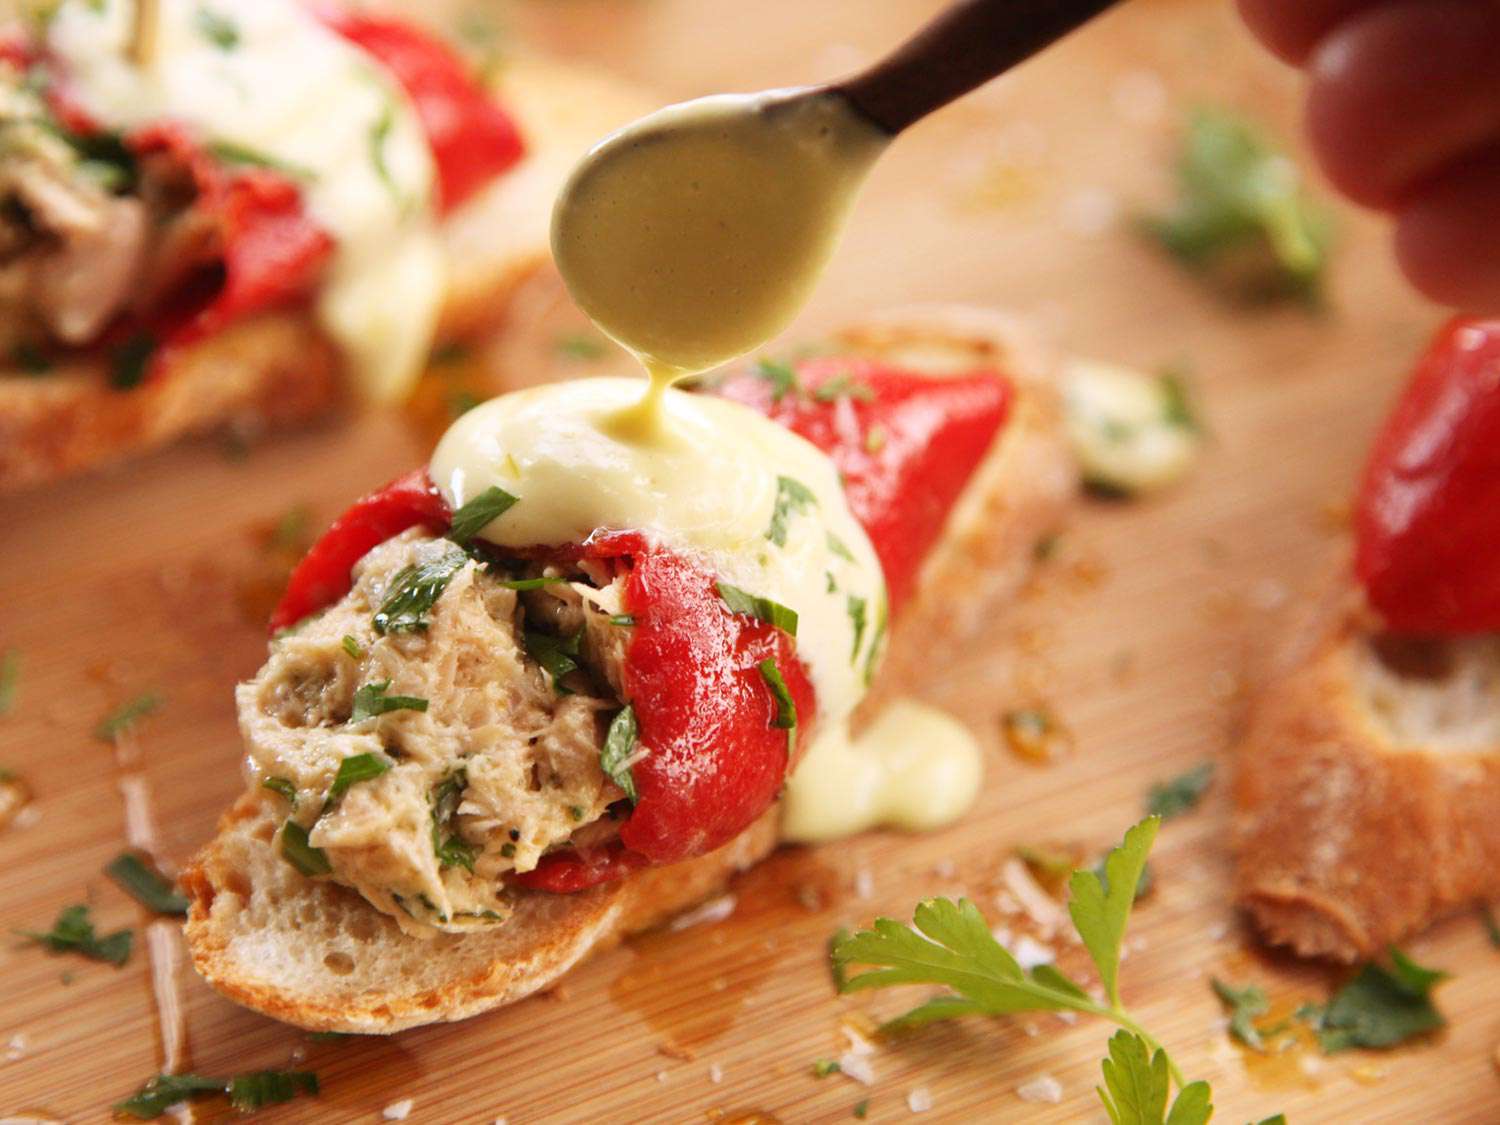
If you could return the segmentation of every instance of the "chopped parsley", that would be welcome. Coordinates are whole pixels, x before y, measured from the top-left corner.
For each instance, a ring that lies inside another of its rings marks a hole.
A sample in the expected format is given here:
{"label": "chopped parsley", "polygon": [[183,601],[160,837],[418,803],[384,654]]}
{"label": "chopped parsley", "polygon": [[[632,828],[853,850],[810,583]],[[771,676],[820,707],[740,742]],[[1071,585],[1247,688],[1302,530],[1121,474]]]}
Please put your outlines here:
{"label": "chopped parsley", "polygon": [[311,877],[331,873],[331,865],[324,851],[310,844],[308,830],[293,820],[287,820],[282,829],[280,850],[284,858],[303,875]]}
{"label": "chopped parsley", "polygon": [[1264,990],[1254,984],[1239,988],[1232,986],[1217,977],[1212,977],[1211,984],[1213,991],[1230,1015],[1229,1031],[1232,1036],[1248,1047],[1259,1051],[1265,1049],[1264,1040],[1254,1021],[1265,1015],[1269,1008],[1269,1001]]}
{"label": "chopped parsley", "polygon": [[718,581],[716,587],[719,595],[731,612],[750,616],[766,622],[794,637],[797,633],[798,616],[795,611],[770,599],[751,594],[726,582]]}
{"label": "chopped parsley", "polygon": [[347,634],[342,637],[341,646],[344,652],[353,659],[358,660],[363,658],[365,651],[354,636]]}
{"label": "chopped parsley", "polygon": [[1152,785],[1146,798],[1146,811],[1150,814],[1170,819],[1188,812],[1197,806],[1213,780],[1215,769],[1213,761],[1205,761],[1182,774],[1167,781]]}
{"label": "chopped parsley", "polygon": [[161,696],[155,693],[148,692],[128,701],[109,714],[94,727],[94,737],[100,741],[113,742],[121,735],[133,727],[138,720],[159,710],[164,702]]}
{"label": "chopped parsley", "polygon": [[461,545],[466,544],[493,521],[518,502],[517,497],[496,486],[491,486],[473,497],[454,512],[447,538]]}
{"label": "chopped parsley", "polygon": [[874,632],[866,655],[863,673],[864,684],[868,687],[874,678],[882,648],[882,644],[888,628],[889,608],[887,601],[883,595],[879,601]]}
{"label": "chopped parsley", "polygon": [[297,180],[308,181],[316,179],[315,173],[309,168],[281,160],[255,149],[229,141],[219,140],[210,142],[207,146],[209,153],[223,163],[274,170]]}
{"label": "chopped parsley", "polygon": [[1253,298],[1296,297],[1312,302],[1317,301],[1328,259],[1332,228],[1327,214],[1307,197],[1297,165],[1269,145],[1252,125],[1226,110],[1201,109],[1191,117],[1178,163],[1179,200],[1167,213],[1146,219],[1145,230],[1188,267],[1225,279],[1235,294]]}
{"label": "chopped parsley", "polygon": [[394,711],[407,710],[425,712],[428,708],[428,700],[420,697],[386,694],[392,682],[388,679],[363,685],[354,692],[350,722],[358,722]]}
{"label": "chopped parsley", "polygon": [[777,404],[788,394],[797,395],[801,393],[801,387],[795,370],[789,363],[762,358],[756,362],[754,374],[771,385],[772,392],[772,401]]}
{"label": "chopped parsley", "polygon": [[816,1060],[813,1064],[812,1071],[815,1078],[823,1078],[833,1074],[840,1073],[842,1069],[838,1060],[831,1058],[824,1058]]}
{"label": "chopped parsley", "polygon": [[393,764],[390,759],[381,754],[368,752],[343,758],[328,793],[327,800],[328,805],[335,803],[355,784],[375,779],[389,771]]}
{"label": "chopped parsley", "polygon": [[158,914],[173,915],[186,915],[189,904],[187,898],[178,893],[172,880],[165,877],[138,854],[129,851],[120,853],[104,870],[106,875],[144,906]]}
{"label": "chopped parsley", "polygon": [[619,614],[611,615],[609,619],[609,624],[620,627],[634,627],[637,623],[635,616],[627,613],[621,613]]}
{"label": "chopped parsley", "polygon": [[152,1119],[162,1116],[174,1105],[212,1095],[226,1095],[232,1107],[242,1112],[253,1112],[268,1106],[289,1101],[300,1095],[316,1096],[319,1092],[319,1083],[314,1072],[264,1070],[223,1079],[190,1074],[163,1074],[153,1077],[130,1098],[113,1106],[117,1114],[143,1119]]}
{"label": "chopped parsley", "polygon": [[603,770],[627,796],[634,803],[639,799],[631,769],[630,760],[635,755],[638,744],[638,725],[632,706],[626,705],[611,721],[604,744],[600,753],[600,762]]}
{"label": "chopped parsley", "polygon": [[789,753],[795,746],[798,718],[796,704],[774,659],[769,658],[758,663],[758,670],[771,691],[776,705],[776,714],[772,721],[772,727],[787,730],[788,749]]}
{"label": "chopped parsley", "polygon": [[590,334],[582,332],[560,334],[555,340],[554,347],[557,353],[565,358],[582,361],[597,359],[606,354],[606,346],[602,341]]}
{"label": "chopped parsley", "polygon": [[440,556],[420,565],[408,565],[396,574],[389,585],[385,600],[373,618],[373,625],[377,633],[384,634],[427,630],[428,623],[425,617],[455,575],[466,563],[468,556],[456,545]]}
{"label": "chopped parsley", "polygon": [[826,538],[828,548],[835,555],[851,563],[856,561],[851,551],[843,541],[831,532],[828,532]]}
{"label": "chopped parsley", "polygon": [[1163,418],[1169,426],[1195,433],[1202,432],[1203,427],[1194,408],[1187,384],[1187,377],[1184,371],[1173,366],[1157,374],[1157,382],[1163,401]]}
{"label": "chopped parsley", "polygon": [[581,627],[577,632],[567,637],[559,637],[549,634],[528,630],[523,632],[523,645],[528,655],[545,669],[555,690],[561,694],[568,694],[569,690],[561,682],[580,667],[581,643],[584,631]]}
{"label": "chopped parsley", "polygon": [[497,585],[503,588],[519,591],[533,590],[561,584],[566,584],[568,579],[561,576],[541,576],[521,579],[505,579],[497,580]]}
{"label": "chopped parsley", "polygon": [[106,935],[98,935],[89,916],[89,906],[80,904],[67,907],[60,912],[51,930],[47,932],[18,931],[21,935],[47,947],[54,952],[72,952],[90,959],[109,963],[119,967],[127,962],[132,946],[133,934],[128,928]]}
{"label": "chopped parsley", "polygon": [[865,383],[860,381],[848,373],[841,373],[823,382],[812,391],[812,398],[819,402],[830,403],[842,398],[868,402],[874,399],[874,391]]}
{"label": "chopped parsley", "polygon": [[240,33],[236,24],[229,18],[200,4],[195,14],[195,23],[198,30],[203,37],[221,50],[229,51],[234,49],[240,44]]}
{"label": "chopped parsley", "polygon": [[467,784],[467,774],[463,768],[451,774],[435,787],[431,795],[432,845],[441,867],[460,866],[472,873],[477,849],[457,834],[456,821],[458,807]]}
{"label": "chopped parsley", "polygon": [[378,176],[389,192],[394,196],[399,196],[398,187],[387,163],[386,156],[386,145],[395,124],[395,105],[388,99],[383,102],[380,114],[371,125],[369,135],[369,153],[371,162]]}
{"label": "chopped parsley", "polygon": [[21,656],[18,650],[8,648],[0,656],[0,715],[4,715],[11,710],[17,697],[21,670]]}
{"label": "chopped parsley", "polygon": [[792,515],[804,512],[818,503],[815,494],[805,485],[793,478],[778,475],[777,482],[777,492],[771,520],[765,536],[778,546],[785,546],[787,541],[787,525]]}
{"label": "chopped parsley", "polygon": [[1329,1054],[1351,1048],[1389,1048],[1412,1038],[1441,1028],[1446,1022],[1431,1000],[1432,988],[1448,978],[1448,973],[1420,966],[1395,947],[1389,949],[1390,968],[1374,963],[1364,965],[1356,976],[1340,988],[1325,1007],[1313,1013],[1321,1047]]}
{"label": "chopped parsley", "polygon": [[867,603],[865,598],[850,594],[847,598],[846,608],[853,628],[853,640],[850,658],[851,663],[857,660],[867,624]]}
{"label": "chopped parsley", "polygon": [[281,796],[295,809],[297,801],[297,788],[289,779],[274,776],[264,778],[261,782],[261,788],[275,793]]}
{"label": "chopped parsley", "polygon": [[871,455],[876,455],[886,446],[888,439],[888,433],[882,425],[875,423],[867,429],[863,444],[865,452]]}
{"label": "chopped parsley", "polygon": [[144,333],[136,333],[113,349],[111,354],[109,381],[114,389],[125,390],[135,388],[143,382],[157,345],[153,337]]}

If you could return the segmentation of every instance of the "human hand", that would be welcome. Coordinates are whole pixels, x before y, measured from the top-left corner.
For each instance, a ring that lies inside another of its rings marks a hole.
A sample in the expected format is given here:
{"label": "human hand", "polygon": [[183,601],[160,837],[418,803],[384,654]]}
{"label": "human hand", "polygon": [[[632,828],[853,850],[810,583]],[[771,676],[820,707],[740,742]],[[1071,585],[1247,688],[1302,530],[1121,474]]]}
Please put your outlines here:
{"label": "human hand", "polygon": [[1500,3],[1495,0],[1236,0],[1245,22],[1269,49],[1307,73],[1306,125],[1316,156],[1333,185],[1353,201],[1392,213],[1395,219],[1395,248],[1400,267],[1414,286],[1432,299],[1481,314],[1500,314]]}

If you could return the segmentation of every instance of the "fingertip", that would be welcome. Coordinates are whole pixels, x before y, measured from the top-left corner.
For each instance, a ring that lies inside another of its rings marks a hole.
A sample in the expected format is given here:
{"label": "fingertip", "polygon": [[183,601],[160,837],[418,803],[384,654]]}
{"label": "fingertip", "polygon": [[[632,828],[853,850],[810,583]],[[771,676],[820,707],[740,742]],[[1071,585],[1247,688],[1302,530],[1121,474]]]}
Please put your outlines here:
{"label": "fingertip", "polygon": [[1414,287],[1434,301],[1478,315],[1500,315],[1500,147],[1445,172],[1412,193],[1399,210],[1395,232],[1395,252],[1402,271]]}
{"label": "fingertip", "polygon": [[1361,9],[1371,6],[1379,0],[1236,0],[1237,7],[1244,23],[1268,50],[1284,61],[1295,66],[1302,66],[1319,41],[1340,22]]}

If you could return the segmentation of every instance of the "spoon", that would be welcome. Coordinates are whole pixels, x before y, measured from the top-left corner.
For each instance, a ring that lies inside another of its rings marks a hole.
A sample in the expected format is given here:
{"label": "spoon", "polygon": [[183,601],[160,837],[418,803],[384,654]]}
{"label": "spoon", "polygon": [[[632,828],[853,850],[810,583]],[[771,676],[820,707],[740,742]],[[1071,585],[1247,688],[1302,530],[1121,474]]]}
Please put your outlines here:
{"label": "spoon", "polygon": [[644,418],[669,383],[744,355],[784,329],[805,301],[836,243],[855,195],[870,167],[897,133],[1021,61],[1113,4],[1113,0],[960,0],[891,54],[858,74],[830,84],[699,99],[658,110],[602,140],[576,166],[555,204],[552,222],[553,255],[574,300],[602,331],[639,357],[652,377],[652,390],[642,408]]}

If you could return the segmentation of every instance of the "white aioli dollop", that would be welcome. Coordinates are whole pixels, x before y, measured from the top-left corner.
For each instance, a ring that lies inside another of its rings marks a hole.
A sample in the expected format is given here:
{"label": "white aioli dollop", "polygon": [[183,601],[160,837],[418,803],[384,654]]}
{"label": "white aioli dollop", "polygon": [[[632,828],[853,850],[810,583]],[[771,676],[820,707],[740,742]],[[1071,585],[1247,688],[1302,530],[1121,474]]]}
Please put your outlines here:
{"label": "white aioli dollop", "polygon": [[951,716],[924,704],[902,698],[886,707],[859,738],[851,739],[846,724],[823,728],[789,781],[784,798],[783,838],[797,842],[817,843],[843,838],[881,825],[918,831],[931,830],[953,823],[975,803],[983,773],[980,750],[971,732]]}
{"label": "white aioli dollop", "polygon": [[[454,509],[493,485],[519,498],[518,502],[479,534],[499,546],[519,547],[578,542],[597,529],[634,529],[667,547],[702,558],[707,572],[752,594],[770,598],[798,613],[797,651],[811,674],[819,705],[819,730],[839,726],[865,692],[865,676],[884,603],[884,579],[869,539],[849,510],[835,467],[818,448],[753,409],[716,397],[666,389],[660,403],[662,423],[649,431],[621,430],[615,420],[642,395],[639,379],[595,378],[534,388],[498,397],[462,415],[445,434],[429,463],[430,475]],[[783,478],[809,489],[816,502],[792,507],[784,514],[785,545],[767,537],[778,500],[788,494]],[[852,599],[864,606],[861,629]]]}
{"label": "white aioli dollop", "polygon": [[155,55],[144,68],[130,62],[126,49],[136,5],[130,0],[64,0],[48,25],[47,45],[66,68],[71,90],[86,111],[107,128],[126,129],[163,119],[181,122],[202,142],[233,145],[268,158],[299,182],[310,217],[335,240],[335,251],[316,304],[320,322],[347,355],[358,387],[374,399],[394,399],[411,389],[432,339],[444,286],[444,263],[433,219],[434,164],[419,122],[404,92],[374,59],[322,25],[299,0],[254,0],[253,4],[205,0],[160,0]]}

